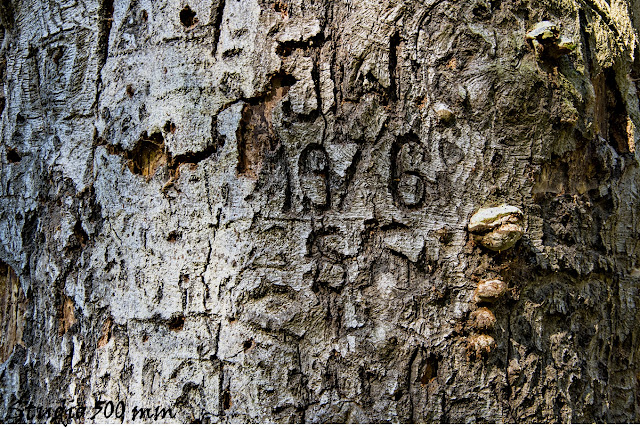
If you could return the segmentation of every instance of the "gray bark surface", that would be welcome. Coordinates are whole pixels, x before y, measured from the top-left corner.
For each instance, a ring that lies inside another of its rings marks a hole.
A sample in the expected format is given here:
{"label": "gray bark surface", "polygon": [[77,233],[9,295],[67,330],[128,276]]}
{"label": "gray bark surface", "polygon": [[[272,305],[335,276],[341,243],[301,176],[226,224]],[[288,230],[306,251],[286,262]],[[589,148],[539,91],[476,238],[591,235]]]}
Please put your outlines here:
{"label": "gray bark surface", "polygon": [[[126,422],[134,421],[131,408],[171,408],[180,422],[639,422],[640,416],[639,296],[640,272],[639,107],[638,103],[640,3],[620,0],[448,0],[400,1],[128,0],[2,0],[0,163],[0,324],[0,416],[8,422],[20,407],[95,406],[95,399],[126,403]],[[494,229],[468,226],[477,211],[503,205],[520,209]],[[516,246],[501,250],[507,227],[520,227]],[[94,421],[120,422],[101,413]],[[47,421],[25,416],[17,422]]]}

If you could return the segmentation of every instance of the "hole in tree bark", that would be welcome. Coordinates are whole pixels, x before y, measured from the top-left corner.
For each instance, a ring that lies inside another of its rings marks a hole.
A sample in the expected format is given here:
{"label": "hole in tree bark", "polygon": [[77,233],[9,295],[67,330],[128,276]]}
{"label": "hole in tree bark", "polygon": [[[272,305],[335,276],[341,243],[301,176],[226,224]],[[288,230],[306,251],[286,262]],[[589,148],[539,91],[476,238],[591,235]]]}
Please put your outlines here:
{"label": "hole in tree bark", "polygon": [[174,134],[177,128],[175,124],[171,121],[167,121],[164,126],[164,128],[165,132]]}
{"label": "hole in tree bark", "polygon": [[156,132],[149,136],[145,132],[140,140],[139,140],[131,151],[127,153],[126,157],[128,160],[128,166],[132,173],[148,177],[153,176],[159,166],[167,163],[167,157],[164,151],[164,140],[161,132]]}
{"label": "hole in tree bark", "polygon": [[592,79],[596,98],[595,107],[595,118],[596,128],[597,132],[615,148],[618,153],[627,153],[635,148],[628,131],[629,121],[626,107],[616,80],[615,70],[607,68]]}
{"label": "hole in tree bark", "polygon": [[433,356],[432,356],[427,359],[425,367],[422,375],[420,381],[422,386],[426,386],[430,381],[437,377],[438,364],[438,360]]}
{"label": "hole in tree bark", "polygon": [[172,230],[167,236],[166,240],[173,243],[174,242],[175,242],[181,238],[181,234],[179,231],[175,230]]}
{"label": "hole in tree bark", "polygon": [[84,248],[89,240],[89,236],[88,236],[86,231],[82,228],[82,223],[81,225],[79,220],[73,227],[73,235],[75,236],[76,240],[80,245],[80,247]]}
{"label": "hole in tree bark", "polygon": [[279,0],[276,0],[274,3],[274,10],[277,12],[279,12],[286,15],[288,7],[287,3],[283,1]]}
{"label": "hole in tree bark", "polygon": [[168,325],[170,330],[175,331],[183,330],[185,318],[184,316],[176,316],[170,320]]}
{"label": "hole in tree bark", "polygon": [[180,11],[179,18],[180,16],[180,21],[184,27],[188,28],[192,27],[198,23],[198,18],[197,20],[196,13],[187,5]]}
{"label": "hole in tree bark", "polygon": [[17,163],[21,161],[21,157],[18,153],[16,149],[14,148],[7,147],[7,151],[6,156],[8,162],[11,163]]}
{"label": "hole in tree bark", "polygon": [[224,391],[222,397],[222,404],[223,410],[228,410],[232,406],[231,397],[229,391],[227,390],[228,391]]}

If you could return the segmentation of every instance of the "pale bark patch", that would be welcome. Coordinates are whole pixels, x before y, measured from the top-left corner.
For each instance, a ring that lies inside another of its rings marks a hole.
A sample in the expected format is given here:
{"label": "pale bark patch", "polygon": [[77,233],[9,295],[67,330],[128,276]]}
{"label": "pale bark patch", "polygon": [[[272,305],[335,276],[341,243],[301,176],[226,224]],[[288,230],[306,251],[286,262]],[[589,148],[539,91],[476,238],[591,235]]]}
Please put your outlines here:
{"label": "pale bark patch", "polygon": [[2,338],[0,344],[0,363],[5,362],[11,354],[16,344],[24,345],[22,339],[25,322],[26,300],[22,290],[17,276],[12,268],[0,260],[0,324],[2,327]]}
{"label": "pale bark patch", "polygon": [[74,311],[75,311],[75,307],[72,299],[68,296],[64,296],[61,309],[61,315],[59,327],[59,335],[61,336],[65,334],[77,321]]}

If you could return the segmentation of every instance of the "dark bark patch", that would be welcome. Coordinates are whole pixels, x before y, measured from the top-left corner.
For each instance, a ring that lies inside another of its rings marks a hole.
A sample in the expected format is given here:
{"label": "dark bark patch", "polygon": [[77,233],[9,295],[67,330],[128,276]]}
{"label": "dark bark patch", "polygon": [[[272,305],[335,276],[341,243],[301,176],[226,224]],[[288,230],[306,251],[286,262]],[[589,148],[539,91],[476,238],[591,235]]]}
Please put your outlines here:
{"label": "dark bark patch", "polygon": [[247,352],[251,350],[255,345],[255,341],[252,339],[251,339],[244,341],[243,346],[244,353],[245,352]]}
{"label": "dark bark patch", "polygon": [[633,137],[629,135],[628,128],[629,120],[624,100],[616,80],[615,71],[610,68],[606,68],[592,79],[595,95],[594,120],[598,134],[606,140],[615,148],[618,153],[627,153],[634,150],[634,146]]}
{"label": "dark bark patch", "polygon": [[184,326],[185,318],[183,315],[179,315],[174,317],[169,320],[168,326],[171,331],[178,331],[182,330]]}
{"label": "dark bark patch", "polygon": [[438,372],[438,359],[434,356],[430,356],[426,361],[420,381],[421,385],[424,386],[428,385],[432,380],[437,378]]}
{"label": "dark bark patch", "polygon": [[196,14],[187,4],[180,12],[179,16],[181,24],[187,29],[193,28],[198,22],[198,17],[197,19]]}
{"label": "dark bark patch", "polygon": [[24,250],[29,250],[35,246],[36,242],[38,226],[38,218],[37,214],[33,211],[25,212],[25,219],[24,224],[22,228],[21,236]]}
{"label": "dark bark patch", "polygon": [[80,248],[84,248],[86,245],[88,241],[88,234],[83,228],[80,221],[77,221],[74,227],[73,231],[73,235],[77,244]]}
{"label": "dark bark patch", "polygon": [[168,156],[165,152],[164,138],[160,132],[155,132],[149,137],[145,131],[130,151],[124,150],[118,145],[108,145],[107,150],[109,154],[122,156],[127,160],[126,165],[132,173],[146,177],[152,177],[158,168],[168,162]]}
{"label": "dark bark patch", "polygon": [[214,57],[216,55],[218,43],[219,41],[223,15],[225,6],[225,0],[218,0],[217,4],[214,3],[214,5],[212,8],[212,15],[211,21],[213,24],[214,32],[213,49],[212,53]]}
{"label": "dark bark patch", "polygon": [[449,244],[452,240],[454,236],[454,234],[448,227],[444,226],[439,229],[434,232],[434,233],[440,242],[444,244]]}
{"label": "dark bark patch", "polygon": [[285,2],[281,0],[276,0],[273,6],[275,11],[281,13],[284,18],[288,15],[288,4]]}
{"label": "dark bark patch", "polygon": [[[185,153],[173,156],[166,151],[164,138],[162,133],[158,131],[153,133],[149,137],[145,131],[131,150],[125,150],[118,145],[107,145],[107,152],[112,155],[119,155],[126,159],[126,164],[132,173],[143,176],[148,179],[154,176],[158,168],[165,165],[170,179],[161,187],[163,193],[173,186],[175,182],[179,177],[179,167],[184,164],[191,164],[191,170],[195,169],[197,164],[215,154],[224,144],[224,138],[217,133],[217,122],[214,116],[212,120],[212,143],[202,151]],[[173,122],[167,121],[162,129],[167,133],[174,133],[177,129]],[[104,145],[106,141],[99,139],[97,144]]]}
{"label": "dark bark patch", "polygon": [[175,124],[171,121],[167,121],[164,126],[163,128],[166,133],[170,133],[173,134],[176,132],[177,128]]}
{"label": "dark bark patch", "polygon": [[6,156],[8,162],[11,163],[17,163],[21,161],[22,157],[20,156],[15,148],[7,147]]}
{"label": "dark bark patch", "polygon": [[620,173],[617,166],[606,149],[594,142],[589,142],[580,146],[575,150],[560,157],[553,157],[550,162],[544,164],[537,176],[533,189],[534,195],[540,195],[544,193],[551,193],[556,195],[569,194],[588,194],[592,192],[599,194],[599,189],[602,183],[606,182]]}
{"label": "dark bark patch", "polygon": [[222,407],[225,411],[231,408],[232,404],[230,393],[227,389],[222,394]]}
{"label": "dark bark patch", "polygon": [[182,237],[182,235],[179,231],[175,230],[171,230],[173,231],[169,232],[166,238],[167,240],[168,241],[172,243],[177,241],[178,240]]}
{"label": "dark bark patch", "polygon": [[235,47],[235,48],[230,49],[226,50],[222,53],[222,57],[225,59],[227,59],[240,55],[244,49]]}
{"label": "dark bark patch", "polygon": [[484,0],[480,0],[475,3],[472,9],[472,12],[474,16],[475,16],[481,20],[485,20],[491,18],[491,14],[490,5],[486,3],[485,2]]}
{"label": "dark bark patch", "polygon": [[299,49],[306,52],[315,47],[320,46],[324,43],[324,34],[321,32],[316,35],[305,40],[291,40],[283,42],[278,42],[278,46],[276,48],[276,54],[282,57],[287,57],[291,55],[295,50]]}
{"label": "dark bark patch", "polygon": [[389,64],[388,63],[389,69],[390,82],[388,90],[388,97],[390,101],[395,102],[397,99],[397,75],[396,77],[398,52],[400,45],[400,41],[401,41],[399,32],[395,32],[390,39]]}
{"label": "dark bark patch", "polygon": [[[113,20],[114,6],[114,0],[100,0],[100,7],[98,12],[100,19],[98,33],[98,41],[97,45],[99,50],[98,54],[99,62],[98,70],[100,70],[104,65],[108,56],[109,38]],[[99,71],[97,76],[100,76]]]}
{"label": "dark bark patch", "polygon": [[5,362],[12,353],[15,345],[22,344],[22,339],[25,323],[26,299],[23,293],[17,276],[14,270],[6,263],[0,261],[0,323],[2,338],[0,341],[0,363]]}
{"label": "dark bark patch", "polygon": [[9,0],[2,0],[0,3],[0,22],[2,26],[10,30],[14,27],[14,12],[12,2]]}
{"label": "dark bark patch", "polygon": [[51,58],[53,62],[57,65],[58,65],[60,60],[62,57],[64,52],[64,48],[61,46],[57,46],[59,47],[54,48],[51,54]]}

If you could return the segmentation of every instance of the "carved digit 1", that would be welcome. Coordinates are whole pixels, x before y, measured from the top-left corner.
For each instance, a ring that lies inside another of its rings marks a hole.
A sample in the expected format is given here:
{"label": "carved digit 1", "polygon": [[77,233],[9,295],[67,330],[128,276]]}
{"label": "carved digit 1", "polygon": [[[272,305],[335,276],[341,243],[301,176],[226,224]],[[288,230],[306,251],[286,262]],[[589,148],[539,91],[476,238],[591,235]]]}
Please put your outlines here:
{"label": "carved digit 1", "polygon": [[327,180],[328,170],[328,157],[325,151],[319,146],[308,146],[302,153],[300,157],[300,184],[305,200],[308,200],[315,208],[326,208],[329,204],[329,192]]}

